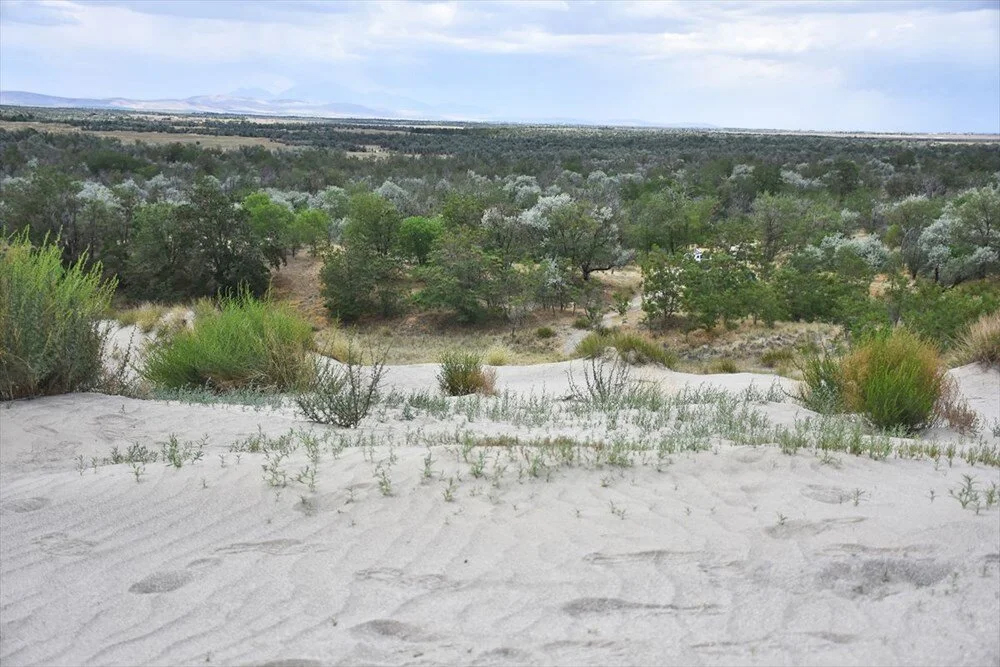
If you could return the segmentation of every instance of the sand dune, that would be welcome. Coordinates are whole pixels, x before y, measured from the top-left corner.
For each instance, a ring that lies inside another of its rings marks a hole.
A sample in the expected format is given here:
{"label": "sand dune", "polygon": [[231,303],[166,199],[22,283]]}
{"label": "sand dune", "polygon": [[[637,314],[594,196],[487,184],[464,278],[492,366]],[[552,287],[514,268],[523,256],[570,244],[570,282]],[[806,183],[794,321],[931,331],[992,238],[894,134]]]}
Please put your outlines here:
{"label": "sand dune", "polygon": [[[341,431],[300,422],[290,409],[259,411],[233,406],[199,406],[90,394],[76,394],[0,405],[0,660],[3,665],[272,665],[405,664],[545,665],[668,664],[1000,664],[1000,513],[996,506],[973,513],[948,495],[969,474],[983,487],[1000,481],[997,468],[894,459],[879,461],[847,455],[825,462],[812,453],[787,456],[774,447],[719,446],[711,452],[675,455],[665,467],[557,468],[546,477],[518,476],[514,450],[494,454],[510,470],[497,482],[472,476],[455,446],[406,446],[413,431],[446,434],[461,427],[505,434],[511,425],[422,417],[409,422],[367,420],[359,433],[379,435],[378,445],[322,452],[313,493],[302,482],[272,489],[262,478],[263,454],[229,452],[231,443],[261,430],[273,437],[298,427],[318,434]],[[76,466],[131,443],[164,441],[171,433],[183,440],[209,435],[202,459],[177,468],[147,463],[138,484],[129,465]],[[502,388],[562,392],[567,364],[498,369]],[[955,373],[977,408],[990,417],[990,387],[1000,388],[1000,373],[968,367]],[[675,389],[695,379],[738,391],[761,376],[691,376],[647,369],[647,379]],[[392,368],[388,379],[398,389],[432,386],[434,366]],[[775,421],[792,420],[802,408],[776,403],[762,406]],[[391,495],[384,497],[375,474],[391,457]],[[286,461],[290,475],[309,463],[300,449]],[[434,460],[430,480],[421,473],[429,450]]]}

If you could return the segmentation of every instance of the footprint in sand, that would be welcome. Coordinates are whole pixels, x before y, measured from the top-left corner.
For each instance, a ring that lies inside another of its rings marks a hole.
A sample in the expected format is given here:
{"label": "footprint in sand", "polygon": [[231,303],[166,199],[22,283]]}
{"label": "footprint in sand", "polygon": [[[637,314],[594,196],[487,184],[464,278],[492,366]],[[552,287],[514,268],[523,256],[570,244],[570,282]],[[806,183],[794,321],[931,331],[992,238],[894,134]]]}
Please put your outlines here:
{"label": "footprint in sand", "polygon": [[203,558],[191,561],[184,570],[156,572],[131,585],[128,591],[138,594],[164,593],[176,590],[195,580],[201,573],[219,566],[222,561],[217,558]]}
{"label": "footprint in sand", "polygon": [[436,574],[418,575],[408,575],[400,570],[393,568],[372,568],[355,572],[355,578],[359,580],[383,582],[394,586],[417,587],[438,590],[446,588],[455,588],[459,585],[440,575]]}
{"label": "footprint in sand", "polygon": [[795,520],[765,528],[765,533],[774,538],[785,538],[813,536],[841,527],[865,521],[865,517],[850,517],[846,518],[827,519],[816,522],[801,521]]}
{"label": "footprint in sand", "polygon": [[276,539],[258,542],[236,543],[216,549],[216,553],[227,554],[256,553],[263,553],[271,555],[283,555],[308,553],[320,550],[312,545],[304,545],[297,539]]}
{"label": "footprint in sand", "polygon": [[0,512],[5,512],[24,513],[37,511],[46,507],[52,503],[50,499],[43,497],[34,497],[30,498],[16,499],[5,501],[0,505]]}
{"label": "footprint in sand", "polygon": [[167,571],[154,573],[135,583],[129,588],[129,592],[140,594],[165,593],[179,589],[192,581],[195,577],[194,573],[184,570],[178,571]]}
{"label": "footprint in sand", "polygon": [[687,560],[704,554],[702,552],[692,551],[646,550],[647,551],[612,553],[593,552],[583,557],[585,561],[604,565],[626,563],[658,563],[665,560],[673,560],[678,559]]}
{"label": "footprint in sand", "polygon": [[418,626],[389,619],[375,619],[352,627],[352,632],[365,635],[371,635],[409,642],[429,642],[438,639],[437,635],[428,633]]}
{"label": "footprint in sand", "polygon": [[533,657],[532,654],[520,649],[507,647],[502,647],[479,654],[471,664],[475,667],[498,667],[510,665],[525,665],[537,662]]}
{"label": "footprint in sand", "polygon": [[938,583],[955,570],[951,564],[928,558],[921,559],[905,558],[875,557],[877,558],[856,558],[849,561],[839,561],[830,563],[818,573],[817,580],[821,587],[830,589],[844,597],[853,598],[865,597],[881,599],[907,588],[922,588]]}
{"label": "footprint in sand", "polygon": [[693,612],[712,611],[718,607],[713,604],[693,605],[657,604],[636,602],[615,598],[596,598],[579,598],[566,603],[562,608],[565,613],[571,616],[581,616],[591,614],[603,614],[646,611],[663,611],[672,612],[689,611]]}
{"label": "footprint in sand", "polygon": [[834,486],[814,485],[807,485],[800,492],[802,496],[822,503],[831,504],[841,504],[847,501],[850,496],[849,492],[842,488]]}
{"label": "footprint in sand", "polygon": [[62,556],[81,556],[89,554],[93,549],[96,543],[89,541],[70,537],[64,533],[58,532],[43,535],[35,539],[34,542],[42,551],[51,555]]}

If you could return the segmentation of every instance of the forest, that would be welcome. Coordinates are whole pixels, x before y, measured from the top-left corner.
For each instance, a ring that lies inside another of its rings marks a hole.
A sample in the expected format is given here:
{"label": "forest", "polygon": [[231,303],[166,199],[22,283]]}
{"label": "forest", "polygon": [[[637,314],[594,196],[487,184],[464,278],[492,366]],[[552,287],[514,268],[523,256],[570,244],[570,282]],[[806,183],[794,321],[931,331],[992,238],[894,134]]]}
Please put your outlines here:
{"label": "forest", "polygon": [[[268,292],[272,272],[303,252],[322,259],[323,298],[331,318],[343,323],[376,322],[413,312],[437,312],[463,324],[502,323],[515,327],[533,312],[573,310],[598,328],[603,313],[639,296],[648,331],[706,329],[752,322],[824,322],[839,325],[850,336],[900,323],[947,348],[967,323],[1000,307],[1000,147],[995,143],[742,133],[638,128],[405,123],[386,121],[252,120],[189,116],[4,108],[0,112],[0,229],[6,239],[23,233],[34,244],[57,239],[67,266],[83,260],[117,283],[116,304],[185,302],[247,290],[258,296]],[[224,150],[187,142],[143,142],[144,132],[255,137],[279,142],[288,148],[242,147]],[[641,294],[606,292],[591,277],[630,266],[641,269]],[[94,135],[95,131],[129,131],[135,142]],[[68,125],[78,131],[44,132],[45,123]]]}

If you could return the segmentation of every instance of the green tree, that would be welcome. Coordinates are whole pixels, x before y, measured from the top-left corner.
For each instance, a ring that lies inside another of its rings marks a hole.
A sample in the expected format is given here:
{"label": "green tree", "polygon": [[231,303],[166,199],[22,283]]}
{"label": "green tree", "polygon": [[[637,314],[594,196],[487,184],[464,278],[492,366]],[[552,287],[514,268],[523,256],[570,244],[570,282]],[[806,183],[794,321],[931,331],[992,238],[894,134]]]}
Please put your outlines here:
{"label": "green tree", "polygon": [[419,264],[425,264],[429,254],[435,242],[444,231],[444,224],[441,218],[432,218],[416,216],[406,218],[402,221],[399,232],[399,247],[404,256],[415,261]]}
{"label": "green tree", "polygon": [[348,218],[344,233],[347,243],[367,245],[379,255],[388,256],[396,247],[401,220],[401,216],[393,204],[378,194],[365,192],[353,195],[349,201]]}
{"label": "green tree", "polygon": [[256,192],[247,196],[241,204],[249,216],[249,224],[260,243],[264,255],[271,266],[278,267],[285,263],[288,250],[294,245],[293,236],[293,224],[296,216],[288,207],[273,201],[265,192]]}
{"label": "green tree", "polygon": [[515,299],[523,290],[523,282],[515,269],[506,266],[502,260],[484,249],[480,231],[464,228],[459,228],[445,233],[439,240],[431,254],[429,263],[422,273],[426,285],[418,297],[421,302],[429,306],[446,308],[454,311],[461,322],[478,322],[493,316],[506,316]]}
{"label": "green tree", "polygon": [[554,208],[548,216],[547,247],[552,255],[566,259],[579,270],[584,281],[588,281],[593,271],[610,269],[622,266],[630,259],[621,244],[621,233],[616,213],[606,206],[598,208],[586,202],[576,201]]}
{"label": "green tree", "polygon": [[394,258],[379,254],[371,246],[364,244],[349,244],[343,248],[336,249],[326,255],[321,273],[321,279],[326,306],[332,316],[344,322],[354,322],[366,315],[391,316],[400,312],[402,305],[402,291],[400,285],[403,276],[400,265]]}

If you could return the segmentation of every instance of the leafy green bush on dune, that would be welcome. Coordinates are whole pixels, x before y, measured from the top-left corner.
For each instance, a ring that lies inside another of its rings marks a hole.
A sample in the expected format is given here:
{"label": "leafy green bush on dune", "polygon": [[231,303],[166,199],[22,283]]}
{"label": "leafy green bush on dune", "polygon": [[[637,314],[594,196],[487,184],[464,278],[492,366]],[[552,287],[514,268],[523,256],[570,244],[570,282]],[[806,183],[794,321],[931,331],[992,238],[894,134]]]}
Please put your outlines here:
{"label": "leafy green bush on dune", "polygon": [[244,387],[266,388],[281,391],[295,388],[311,368],[307,354],[312,344],[312,326],[287,307],[267,300],[257,300],[246,294],[223,300],[218,311],[196,320],[192,329],[183,330],[154,343],[148,352],[143,376],[153,384],[163,388],[206,387],[221,391]]}
{"label": "leafy green bush on dune", "polygon": [[61,260],[61,250],[57,244],[46,242],[36,248],[22,234],[5,240],[0,239],[0,398],[7,399],[64,393],[88,389],[98,382],[102,374],[102,351],[105,335],[98,324],[108,307],[115,288],[115,281],[102,281],[100,264],[86,268],[86,255],[65,269]]}

